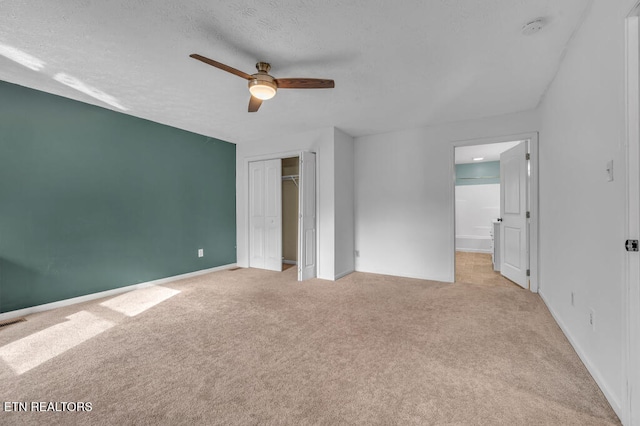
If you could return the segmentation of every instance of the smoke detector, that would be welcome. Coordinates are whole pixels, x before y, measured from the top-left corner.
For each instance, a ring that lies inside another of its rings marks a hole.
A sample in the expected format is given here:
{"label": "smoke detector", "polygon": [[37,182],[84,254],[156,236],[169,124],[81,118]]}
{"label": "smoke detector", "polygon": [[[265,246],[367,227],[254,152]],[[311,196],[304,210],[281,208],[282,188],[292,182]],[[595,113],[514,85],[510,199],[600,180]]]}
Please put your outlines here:
{"label": "smoke detector", "polygon": [[522,27],[522,34],[525,35],[532,35],[538,32],[544,27],[546,22],[545,22],[544,18],[539,18],[529,22]]}

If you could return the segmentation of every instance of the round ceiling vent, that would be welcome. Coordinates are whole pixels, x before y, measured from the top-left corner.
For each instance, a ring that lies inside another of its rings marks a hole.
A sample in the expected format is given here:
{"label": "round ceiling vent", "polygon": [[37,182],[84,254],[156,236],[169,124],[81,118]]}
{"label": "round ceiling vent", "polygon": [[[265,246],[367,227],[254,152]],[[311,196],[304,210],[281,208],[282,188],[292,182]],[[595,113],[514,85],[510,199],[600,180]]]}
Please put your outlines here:
{"label": "round ceiling vent", "polygon": [[522,27],[522,33],[525,35],[531,35],[536,33],[540,31],[545,25],[545,21],[542,17],[532,21],[526,24]]}

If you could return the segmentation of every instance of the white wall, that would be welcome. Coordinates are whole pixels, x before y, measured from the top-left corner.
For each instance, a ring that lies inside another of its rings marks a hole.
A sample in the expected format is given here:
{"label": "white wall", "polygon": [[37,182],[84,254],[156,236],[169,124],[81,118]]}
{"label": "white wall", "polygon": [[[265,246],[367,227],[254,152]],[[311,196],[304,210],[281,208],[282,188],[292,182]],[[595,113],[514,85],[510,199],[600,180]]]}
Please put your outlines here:
{"label": "white wall", "polygon": [[524,112],[503,116],[436,126],[419,128],[355,138],[355,248],[361,256],[356,257],[356,270],[367,272],[454,282],[454,222],[453,141],[518,134],[538,131],[538,112]]}
{"label": "white wall", "polygon": [[491,253],[491,234],[492,224],[500,215],[500,184],[484,184],[480,185],[459,185],[455,187],[456,244],[456,251],[470,251]]}
{"label": "white wall", "polygon": [[355,230],[354,213],[354,138],[336,128],[334,133],[335,153],[335,267],[335,278],[339,278],[355,271],[354,243],[354,234]]}
{"label": "white wall", "polygon": [[236,181],[237,227],[237,265],[244,267],[248,267],[248,218],[247,214],[248,208],[247,182],[248,174],[246,159],[276,158],[282,153],[289,153],[303,150],[316,152],[317,172],[317,190],[318,212],[317,223],[318,249],[318,277],[331,280],[335,278],[334,272],[335,252],[334,204],[335,200],[334,189],[334,130],[331,126],[322,129],[296,134],[263,139],[256,141],[240,143],[236,147],[237,171]]}
{"label": "white wall", "polygon": [[[621,366],[623,346],[623,285],[625,201],[625,95],[624,86],[625,44],[624,19],[637,0],[594,0],[590,13],[570,44],[560,69],[541,106],[540,165],[540,292],[552,312],[619,415],[625,394],[625,383]],[[614,162],[615,181],[606,182],[605,163],[612,158]],[[595,310],[595,332],[589,324],[589,309]],[[571,292],[575,295],[575,306],[571,305]]]}

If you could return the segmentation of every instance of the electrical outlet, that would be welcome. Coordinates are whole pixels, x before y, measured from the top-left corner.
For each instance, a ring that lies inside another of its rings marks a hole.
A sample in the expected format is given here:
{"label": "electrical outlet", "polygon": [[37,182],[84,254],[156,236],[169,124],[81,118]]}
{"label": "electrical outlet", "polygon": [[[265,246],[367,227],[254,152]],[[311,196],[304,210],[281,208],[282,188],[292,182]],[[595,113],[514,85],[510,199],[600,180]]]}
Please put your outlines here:
{"label": "electrical outlet", "polygon": [[594,330],[595,332],[595,311],[592,309],[594,308],[589,308],[589,324],[591,327],[593,332]]}
{"label": "electrical outlet", "polygon": [[575,295],[573,291],[571,293],[571,306],[575,306]]}
{"label": "electrical outlet", "polygon": [[613,169],[613,160],[611,160],[606,163],[607,182],[608,181],[610,182],[614,180]]}
{"label": "electrical outlet", "polygon": [[201,249],[198,249],[198,257],[200,258],[204,256],[204,251],[201,247]]}

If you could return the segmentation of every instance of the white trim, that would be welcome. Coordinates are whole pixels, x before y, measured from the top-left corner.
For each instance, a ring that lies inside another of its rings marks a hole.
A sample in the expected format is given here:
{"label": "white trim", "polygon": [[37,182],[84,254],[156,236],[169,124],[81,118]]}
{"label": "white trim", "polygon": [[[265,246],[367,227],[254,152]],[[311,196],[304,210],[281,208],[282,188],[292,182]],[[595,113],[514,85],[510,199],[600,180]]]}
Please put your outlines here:
{"label": "white trim", "polygon": [[451,146],[450,155],[450,185],[451,203],[450,226],[453,231],[451,234],[451,240],[453,249],[452,254],[453,257],[452,268],[450,272],[451,282],[455,282],[455,240],[456,236],[455,227],[455,148],[463,146],[490,144],[515,141],[529,141],[530,165],[530,174],[529,178],[530,200],[529,209],[531,217],[530,220],[529,247],[530,291],[535,293],[539,292],[539,265],[538,261],[539,257],[539,216],[538,212],[539,196],[538,174],[539,154],[539,140],[538,131],[518,134],[482,138],[476,139],[453,141]]}
{"label": "white trim", "polygon": [[[638,118],[640,113],[640,80],[638,76],[640,69],[640,30],[639,26],[640,4],[638,2],[625,19],[625,98],[626,168],[625,184],[626,188],[625,207],[625,238],[640,239],[640,156],[640,122]],[[625,253],[624,259],[622,311],[623,315],[623,351],[622,356],[623,382],[623,414],[620,418],[624,425],[640,425],[640,373],[637,367],[637,360],[640,356],[640,260],[637,253]]]}
{"label": "white trim", "polygon": [[529,193],[529,206],[531,217],[529,224],[529,247],[530,253],[529,258],[530,280],[530,290],[536,293],[540,291],[539,274],[539,202],[539,136],[536,131],[530,138],[529,147],[530,160]]}
{"label": "white trim", "polygon": [[615,393],[610,390],[598,369],[594,365],[581,347],[577,343],[569,332],[569,329],[564,324],[554,310],[553,310],[542,292],[538,292],[539,295],[556,322],[589,372],[594,379],[618,417],[622,419],[622,411],[620,401],[615,397]]}
{"label": "white trim", "polygon": [[77,297],[35,306],[8,312],[0,314],[0,321],[11,319],[58,308],[68,306],[114,295],[138,289],[169,283],[175,281],[193,277],[223,270],[234,268],[238,265],[234,263],[221,266],[192,272],[136,284]]}
{"label": "white trim", "polygon": [[[315,278],[320,278],[320,274],[322,262],[321,255],[321,246],[322,224],[320,219],[321,205],[321,200],[320,196],[322,189],[321,187],[322,183],[320,177],[320,168],[321,160],[324,154],[322,152],[322,144],[315,151],[310,149],[308,152],[314,153],[316,157],[315,162],[315,186],[316,208],[315,224],[316,228],[316,263]],[[333,245],[333,252],[332,256],[335,256],[335,238],[334,236]],[[335,131],[334,131],[332,144],[335,144]],[[335,204],[331,214],[335,216]],[[299,156],[302,156],[301,150]]]}
{"label": "white trim", "polygon": [[490,254],[494,251],[490,249],[489,250],[479,249],[467,249],[469,248],[460,249],[456,248],[455,252],[472,253],[477,253]]}
{"label": "white trim", "polygon": [[297,261],[287,260],[286,260],[281,261],[285,264],[297,265]]}
{"label": "white trim", "polygon": [[456,197],[455,193],[456,189],[455,151],[456,145],[453,144],[450,151],[450,159],[449,163],[450,167],[450,171],[449,171],[451,178],[449,183],[450,187],[451,201],[451,209],[449,216],[449,229],[452,230],[450,237],[450,245],[448,249],[449,251],[453,250],[453,260],[451,263],[451,267],[449,271],[449,277],[448,282],[455,283],[456,259],[455,253],[456,249],[456,229],[455,224],[456,210],[455,212]]}
{"label": "white trim", "polygon": [[288,158],[299,157],[302,150],[294,150],[292,151],[286,151],[277,153],[257,155],[253,156],[248,156],[244,158],[245,163],[267,160],[280,159]]}

